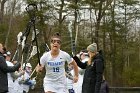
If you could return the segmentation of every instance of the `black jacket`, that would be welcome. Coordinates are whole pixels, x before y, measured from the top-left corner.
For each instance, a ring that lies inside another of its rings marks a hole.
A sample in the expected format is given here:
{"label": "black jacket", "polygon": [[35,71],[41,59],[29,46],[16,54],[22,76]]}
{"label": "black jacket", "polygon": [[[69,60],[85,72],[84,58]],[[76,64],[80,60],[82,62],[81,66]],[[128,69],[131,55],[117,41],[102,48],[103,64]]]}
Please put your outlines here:
{"label": "black jacket", "polygon": [[91,65],[87,65],[87,63],[82,63],[77,56],[75,56],[73,57],[79,67],[83,69],[87,69],[85,71],[82,87],[82,93],[99,93],[100,91],[101,84],[102,80],[102,77],[104,69],[104,64],[103,60],[104,62],[102,55],[100,55],[99,53],[97,54],[96,55],[92,61]]}
{"label": "black jacket", "polygon": [[8,84],[7,73],[9,72],[13,72],[19,69],[20,65],[20,63],[18,63],[14,66],[11,67],[7,66],[6,61],[3,55],[3,54],[0,53],[0,93],[5,92],[9,91],[8,90]]}

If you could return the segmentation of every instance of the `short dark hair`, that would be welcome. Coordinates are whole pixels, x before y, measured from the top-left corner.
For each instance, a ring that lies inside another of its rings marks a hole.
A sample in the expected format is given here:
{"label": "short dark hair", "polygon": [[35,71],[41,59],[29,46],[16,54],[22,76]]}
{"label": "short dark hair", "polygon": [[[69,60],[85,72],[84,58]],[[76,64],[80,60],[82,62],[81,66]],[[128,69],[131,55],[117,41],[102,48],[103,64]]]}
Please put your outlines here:
{"label": "short dark hair", "polygon": [[54,38],[59,38],[61,41],[61,36],[59,32],[54,33],[51,37],[51,39]]}
{"label": "short dark hair", "polygon": [[4,45],[4,48],[3,46],[4,54],[7,52],[7,49]]}
{"label": "short dark hair", "polygon": [[79,52],[82,52],[86,53],[89,52],[85,49],[84,49]]}

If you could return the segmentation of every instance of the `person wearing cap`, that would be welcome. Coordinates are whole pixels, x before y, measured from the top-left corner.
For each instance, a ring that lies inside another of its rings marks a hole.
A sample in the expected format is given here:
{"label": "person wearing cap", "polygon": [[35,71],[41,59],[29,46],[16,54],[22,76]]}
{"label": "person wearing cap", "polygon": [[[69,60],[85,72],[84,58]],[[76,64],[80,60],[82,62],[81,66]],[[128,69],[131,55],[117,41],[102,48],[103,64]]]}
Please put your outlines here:
{"label": "person wearing cap", "polygon": [[4,54],[6,51],[3,46],[4,45],[0,43],[0,93],[7,93],[8,91],[8,82],[7,73],[9,72],[13,72],[19,69],[20,67],[20,63],[17,63],[13,66],[7,66]]}
{"label": "person wearing cap", "polygon": [[20,78],[19,84],[22,84],[23,88],[23,93],[28,93],[30,88],[32,88],[36,83],[36,81],[30,78],[30,76],[32,71],[32,67],[30,63],[24,63],[23,65],[23,69],[25,69],[25,72],[23,76],[22,74],[21,80]]}
{"label": "person wearing cap", "polygon": [[82,63],[78,57],[76,56],[73,57],[77,64],[80,68],[85,69],[84,77],[83,80],[82,89],[82,93],[100,93],[100,90],[102,79],[103,74],[104,70],[104,61],[103,57],[97,50],[97,44],[95,43],[91,44],[87,47],[88,55],[89,53],[89,58],[88,62]]}
{"label": "person wearing cap", "polygon": [[50,43],[51,49],[50,51],[44,53],[42,57],[40,59],[40,66],[39,64],[36,70],[38,72],[42,71],[44,67],[46,70],[46,74],[44,78],[44,83],[43,81],[44,89],[45,93],[67,93],[68,90],[67,89],[66,82],[67,84],[66,80],[65,69],[65,65],[66,63],[72,65],[74,70],[73,82],[76,83],[78,80],[78,67],[76,63],[70,55],[64,51],[60,50],[61,42],[61,37],[59,33],[54,33],[51,37]]}
{"label": "person wearing cap", "polygon": [[22,77],[23,74],[24,76],[25,71],[20,68],[19,69],[19,70],[15,72],[15,74],[20,75],[22,76],[20,76],[15,79],[14,80],[14,90],[15,92],[13,93],[23,93],[23,85],[18,83],[20,82],[18,81],[21,81]]}

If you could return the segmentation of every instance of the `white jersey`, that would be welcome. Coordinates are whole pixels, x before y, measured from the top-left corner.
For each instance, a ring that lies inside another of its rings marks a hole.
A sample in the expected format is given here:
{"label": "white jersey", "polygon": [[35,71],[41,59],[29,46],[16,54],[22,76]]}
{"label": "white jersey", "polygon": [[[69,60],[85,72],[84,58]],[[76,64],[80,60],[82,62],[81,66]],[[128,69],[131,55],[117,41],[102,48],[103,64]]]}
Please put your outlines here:
{"label": "white jersey", "polygon": [[89,57],[87,57],[83,59],[82,62],[84,63],[88,61],[89,59]]}
{"label": "white jersey", "polygon": [[46,74],[44,80],[44,88],[45,92],[50,91],[58,93],[66,93],[66,83],[65,68],[65,62],[68,62],[69,65],[73,60],[69,54],[61,50],[60,51],[57,57],[53,58],[51,55],[51,51],[44,53],[40,60],[41,65],[45,66],[46,72]]}
{"label": "white jersey", "polygon": [[[24,75],[22,75],[22,77],[24,80],[29,79],[30,75],[30,74],[25,71]],[[21,85],[23,86],[23,90],[27,92],[28,93],[30,88],[30,86],[25,84]]]}
{"label": "white jersey", "polygon": [[[9,92],[7,93],[14,93],[13,85],[14,87],[13,76],[12,78],[11,73],[9,73],[7,74],[8,78],[8,90]],[[6,62],[8,66],[14,66],[11,62],[7,61]],[[13,71],[13,73],[14,73],[14,72]]]}
{"label": "white jersey", "polygon": [[[21,76],[17,78],[14,82],[14,88],[15,92],[13,93],[23,93],[23,84],[19,84],[19,80],[20,82],[22,78]],[[17,73],[18,73],[18,72],[17,71]]]}

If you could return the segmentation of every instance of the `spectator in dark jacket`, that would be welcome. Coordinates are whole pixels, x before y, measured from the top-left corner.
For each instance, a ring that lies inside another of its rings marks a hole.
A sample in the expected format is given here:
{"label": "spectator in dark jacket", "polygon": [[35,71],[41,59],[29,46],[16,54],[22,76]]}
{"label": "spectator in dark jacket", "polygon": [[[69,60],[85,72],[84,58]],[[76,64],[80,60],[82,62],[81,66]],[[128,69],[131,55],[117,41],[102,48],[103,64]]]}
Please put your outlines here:
{"label": "spectator in dark jacket", "polygon": [[73,57],[77,64],[80,68],[85,69],[85,71],[82,87],[82,93],[100,93],[100,90],[102,79],[104,68],[103,58],[101,54],[98,52],[97,51],[97,47],[96,43],[92,43],[94,44],[89,45],[87,48],[89,56],[89,58],[88,62],[84,63],[81,62],[77,56],[75,56]]}
{"label": "spectator in dark jacket", "polygon": [[4,49],[3,45],[0,43],[0,93],[4,93],[8,92],[8,82],[7,73],[9,72],[13,72],[19,69],[20,65],[20,63],[18,63],[14,66],[11,67],[7,66],[5,58],[3,54],[5,52]]}

